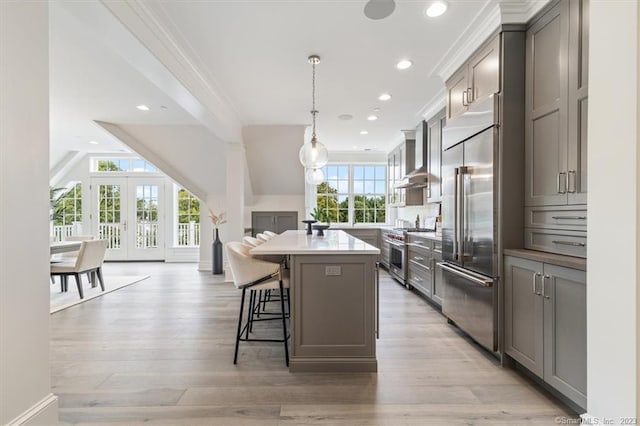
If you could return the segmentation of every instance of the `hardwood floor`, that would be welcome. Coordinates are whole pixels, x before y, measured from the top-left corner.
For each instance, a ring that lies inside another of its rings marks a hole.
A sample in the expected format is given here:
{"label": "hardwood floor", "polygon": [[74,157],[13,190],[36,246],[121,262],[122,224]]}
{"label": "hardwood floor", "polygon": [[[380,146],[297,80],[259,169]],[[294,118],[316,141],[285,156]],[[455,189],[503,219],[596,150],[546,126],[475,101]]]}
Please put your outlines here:
{"label": "hardwood floor", "polygon": [[[107,287],[109,273],[124,275],[151,274],[150,279],[51,315],[51,367],[53,392],[59,396],[60,422],[94,424],[226,425],[485,425],[556,424],[556,417],[574,416],[570,410],[514,371],[501,368],[495,360],[462,335],[425,301],[400,286],[385,273],[381,274],[381,335],[378,344],[379,373],[375,374],[292,374],[285,368],[281,343],[241,343],[238,364],[232,365],[234,337],[241,292],[211,274],[198,272],[193,264],[131,263],[105,264]],[[280,333],[278,326],[267,322],[254,326],[254,333]]]}

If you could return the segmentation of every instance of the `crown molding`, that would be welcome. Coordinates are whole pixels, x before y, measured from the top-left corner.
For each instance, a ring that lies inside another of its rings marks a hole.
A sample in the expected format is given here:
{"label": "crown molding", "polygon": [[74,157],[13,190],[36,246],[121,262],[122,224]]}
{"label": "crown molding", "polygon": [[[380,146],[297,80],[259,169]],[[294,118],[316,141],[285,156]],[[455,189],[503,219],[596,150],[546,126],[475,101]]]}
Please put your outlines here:
{"label": "crown molding", "polygon": [[432,70],[429,76],[439,76],[444,82],[503,24],[522,24],[526,23],[551,0],[488,0],[477,15],[465,29]]}
{"label": "crown molding", "polygon": [[427,121],[437,114],[441,109],[445,108],[446,104],[446,88],[442,87],[430,100],[427,104],[421,108],[418,114],[422,119]]}
{"label": "crown molding", "polygon": [[[147,2],[140,0],[111,1],[101,0],[104,6],[154,57],[193,98],[191,102],[177,102],[223,141],[240,141],[242,122],[235,108],[226,95],[183,37],[176,35],[177,30],[158,2]],[[172,83],[161,78],[161,83],[170,87]],[[149,78],[158,77],[152,73]],[[153,82],[162,88],[158,81]]]}

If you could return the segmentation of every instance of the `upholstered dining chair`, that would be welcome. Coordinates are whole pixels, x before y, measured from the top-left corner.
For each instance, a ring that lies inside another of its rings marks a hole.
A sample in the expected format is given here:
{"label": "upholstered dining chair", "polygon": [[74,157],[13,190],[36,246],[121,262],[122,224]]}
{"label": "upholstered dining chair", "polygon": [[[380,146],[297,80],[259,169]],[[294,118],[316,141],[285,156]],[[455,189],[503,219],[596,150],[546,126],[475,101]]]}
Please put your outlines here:
{"label": "upholstered dining chair", "polygon": [[268,237],[272,238],[278,235],[280,235],[276,233],[271,231],[265,230],[263,233]]}
{"label": "upholstered dining chair", "polygon": [[255,247],[256,247],[264,242],[265,241],[261,241],[256,238],[248,236],[244,236],[246,237],[243,237],[243,243],[250,246]]}
{"label": "upholstered dining chair", "polygon": [[50,267],[50,272],[51,276],[61,276],[61,287],[62,291],[66,291],[68,287],[68,276],[74,276],[78,290],[80,298],[84,298],[82,286],[81,274],[95,272],[97,276],[102,292],[105,288],[102,273],[102,268],[107,246],[107,240],[103,239],[99,240],[94,240],[82,241],[80,249],[77,257],[66,262],[52,263]]}
{"label": "upholstered dining chair", "polygon": [[[240,242],[230,242],[226,244],[227,258],[233,274],[235,287],[242,291],[235,345],[234,358],[233,364],[237,364],[239,341],[280,342],[284,344],[285,364],[289,366],[288,341],[288,335],[286,323],[286,315],[284,297],[280,297],[280,315],[276,317],[262,318],[258,320],[282,320],[283,334],[283,339],[265,339],[249,338],[249,332],[253,324],[257,291],[280,289],[280,295],[284,295],[284,288],[289,289],[289,279],[286,275],[281,264],[266,261],[255,258],[250,253],[251,247]],[[243,324],[244,305],[247,289],[250,293],[250,304],[247,317],[247,321]]]}
{"label": "upholstered dining chair", "polygon": [[258,233],[256,236],[256,238],[260,241],[265,242],[271,239],[272,238],[263,233]]}
{"label": "upholstered dining chair", "polygon": [[[77,257],[80,250],[58,253],[51,258],[52,262],[73,262]],[[76,235],[74,236],[68,236],[63,240],[68,241],[87,241],[95,239],[93,235]],[[95,276],[90,272],[87,273],[87,277],[90,281],[93,287],[95,287]],[[53,284],[53,277],[52,282]]]}

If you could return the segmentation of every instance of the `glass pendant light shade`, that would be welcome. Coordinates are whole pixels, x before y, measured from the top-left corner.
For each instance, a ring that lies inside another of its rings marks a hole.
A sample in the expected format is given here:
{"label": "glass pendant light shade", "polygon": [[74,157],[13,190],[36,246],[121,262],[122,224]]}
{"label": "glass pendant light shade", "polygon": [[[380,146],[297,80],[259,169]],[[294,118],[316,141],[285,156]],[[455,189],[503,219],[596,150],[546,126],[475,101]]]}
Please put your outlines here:
{"label": "glass pendant light shade", "polygon": [[307,183],[314,185],[318,185],[324,181],[324,174],[321,168],[308,168],[306,169],[305,170],[305,179]]}
{"label": "glass pendant light shade", "polygon": [[324,166],[328,163],[328,152],[326,147],[321,143],[316,140],[304,144],[299,151],[299,160],[306,169],[318,169]]}

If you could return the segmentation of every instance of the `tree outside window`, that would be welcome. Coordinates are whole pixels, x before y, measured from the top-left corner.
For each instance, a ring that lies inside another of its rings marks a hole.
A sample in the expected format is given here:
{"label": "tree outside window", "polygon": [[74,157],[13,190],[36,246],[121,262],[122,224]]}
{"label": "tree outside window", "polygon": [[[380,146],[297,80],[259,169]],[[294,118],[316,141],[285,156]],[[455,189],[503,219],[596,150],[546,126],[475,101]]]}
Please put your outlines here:
{"label": "tree outside window", "polygon": [[325,181],[317,186],[317,208],[320,213],[320,220],[327,222],[347,223],[351,217],[354,223],[386,223],[386,165],[328,165],[323,168],[325,176]]}

